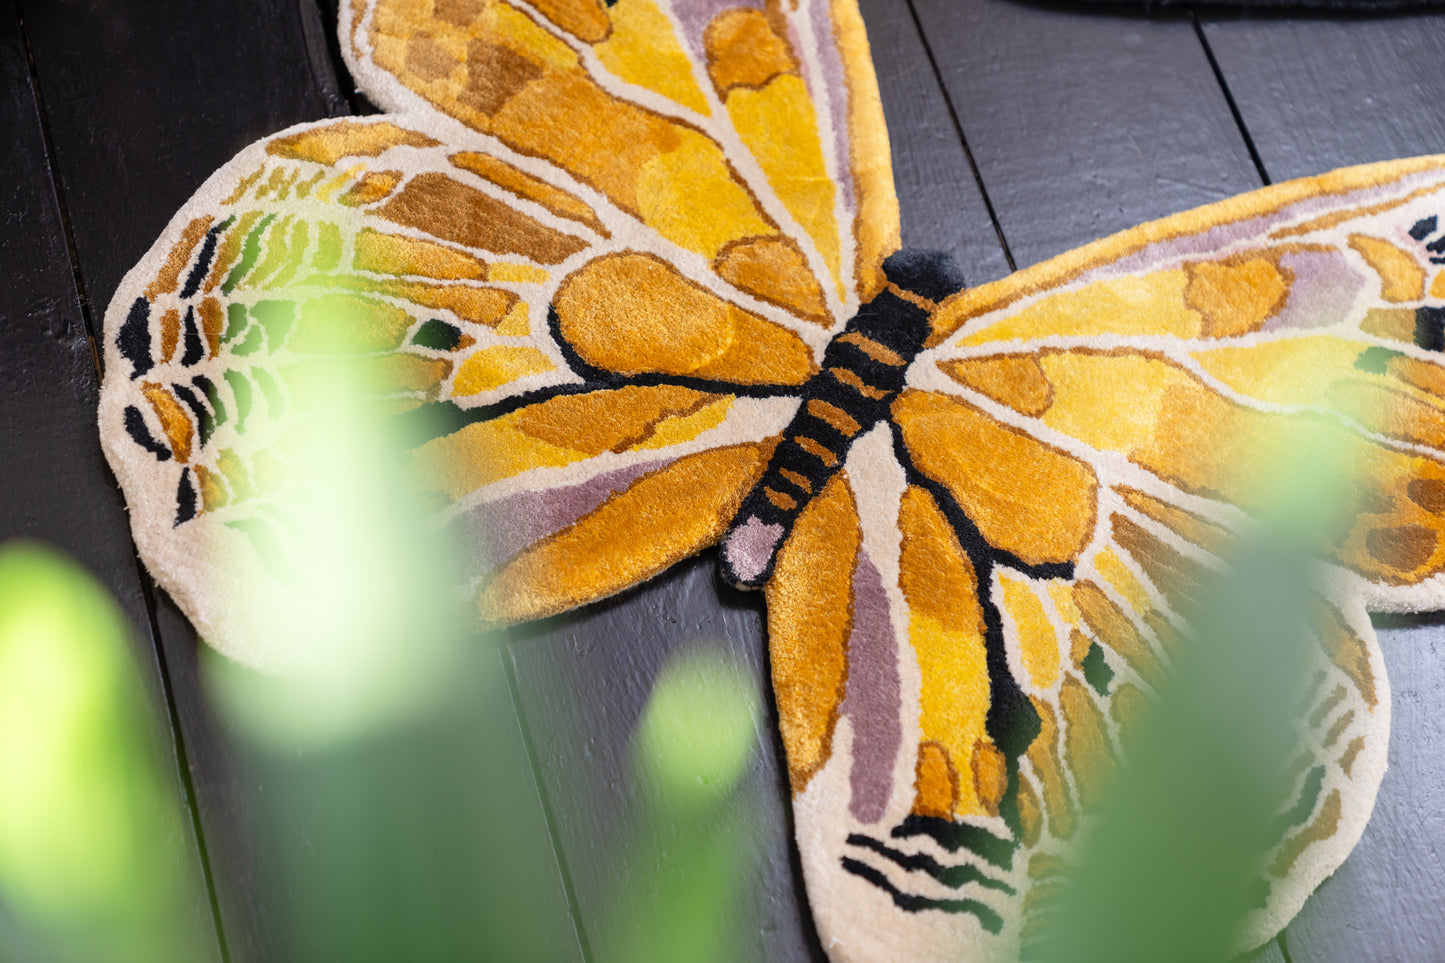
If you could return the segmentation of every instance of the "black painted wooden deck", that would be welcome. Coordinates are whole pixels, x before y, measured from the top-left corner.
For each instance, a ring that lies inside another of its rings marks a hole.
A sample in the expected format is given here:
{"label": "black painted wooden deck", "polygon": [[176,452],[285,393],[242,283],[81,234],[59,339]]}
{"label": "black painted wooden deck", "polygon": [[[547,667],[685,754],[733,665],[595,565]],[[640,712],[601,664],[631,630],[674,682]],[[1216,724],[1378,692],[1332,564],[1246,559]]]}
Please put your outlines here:
{"label": "black painted wooden deck", "polygon": [[[361,106],[329,50],[331,15],[314,0],[0,0],[0,537],[42,537],[75,556],[109,586],[137,627],[139,653],[169,730],[178,793],[193,810],[191,852],[215,892],[196,891],[194,912],[214,921],[214,960],[278,960],[276,938],[296,881],[264,873],[247,832],[270,802],[265,782],[239,760],[201,695],[194,632],[138,565],[123,506],[94,434],[97,376],[90,342],[116,284],[200,182],[247,143],[295,122],[345,113]],[[1131,225],[1276,181],[1350,164],[1445,150],[1445,14],[1398,15],[1363,19],[1044,5],[1001,0],[862,0],[891,133],[906,245],[950,249],[976,284]],[[620,599],[515,635],[504,651],[489,723],[503,735],[491,766],[535,817],[512,830],[535,854],[531,886],[574,924],[537,936],[536,958],[581,961],[592,953],[615,879],[614,836],[640,804],[625,767],[628,735],[664,658],[702,636],[721,640],[764,676],[762,622],[757,601],[718,593],[706,557]],[[1389,770],[1365,839],[1261,960],[1445,961],[1445,620],[1427,618],[1381,630],[1395,706]],[[791,856],[777,739],[763,740],[748,778],[763,806],[755,822],[764,849],[755,900],[762,921],[745,936],[751,959],[820,960]]]}

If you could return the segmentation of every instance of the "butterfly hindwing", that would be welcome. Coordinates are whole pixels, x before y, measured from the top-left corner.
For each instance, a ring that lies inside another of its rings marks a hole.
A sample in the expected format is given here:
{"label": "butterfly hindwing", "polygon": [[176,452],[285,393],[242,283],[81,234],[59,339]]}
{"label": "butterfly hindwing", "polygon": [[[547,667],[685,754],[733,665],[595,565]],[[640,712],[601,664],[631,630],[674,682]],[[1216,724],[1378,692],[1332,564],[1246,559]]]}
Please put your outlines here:
{"label": "butterfly hindwing", "polygon": [[[297,567],[285,492],[299,449],[327,400],[317,381],[336,357],[351,357],[353,385],[394,414],[461,531],[471,531],[488,504],[518,492],[518,475],[534,493],[558,488],[544,523],[493,541],[518,551],[598,507],[594,494],[648,473],[677,474],[714,446],[749,452],[785,424],[795,404],[785,394],[815,369],[813,349],[796,331],[810,326],[775,307],[748,299],[714,276],[700,284],[654,254],[621,247],[579,198],[498,161],[484,169],[402,119],[386,116],[303,125],[251,146],[210,180],[126,280],[110,309],[103,426],[116,472],[137,502],[136,536],[164,584],[187,603],[206,636],[238,658],[280,665],[293,655],[267,647],[274,634],[252,622],[275,606],[216,593],[208,566],[222,557],[250,574],[220,583],[233,588],[285,584]],[[592,596],[569,595],[568,605],[622,589],[717,538],[708,527],[599,581]],[[705,478],[709,484],[750,477],[752,455]],[[489,557],[473,580],[502,560]]]}

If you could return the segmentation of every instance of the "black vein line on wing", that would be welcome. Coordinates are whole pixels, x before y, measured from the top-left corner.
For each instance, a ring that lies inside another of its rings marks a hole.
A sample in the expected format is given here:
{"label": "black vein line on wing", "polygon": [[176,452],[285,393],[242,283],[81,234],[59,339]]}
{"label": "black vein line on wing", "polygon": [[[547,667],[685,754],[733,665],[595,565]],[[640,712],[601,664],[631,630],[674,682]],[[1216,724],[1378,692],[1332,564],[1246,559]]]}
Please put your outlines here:
{"label": "black vein line on wing", "polygon": [[1013,895],[1017,891],[1005,881],[988,875],[983,869],[973,863],[965,863],[954,866],[945,866],[926,853],[909,854],[890,847],[880,841],[866,835],[855,833],[846,838],[848,844],[869,850],[889,860],[905,870],[923,872],[938,882],[953,889],[959,889],[971,883]]}
{"label": "black vein line on wing", "polygon": [[472,424],[491,421],[527,407],[559,397],[632,387],[677,386],[715,395],[762,398],[799,397],[801,389],[783,385],[739,385],[727,382],[658,375],[613,375],[584,382],[550,386],[517,394],[488,405],[465,408],[452,401],[429,402],[394,417],[403,437],[416,446],[452,433]]}
{"label": "black vein line on wing", "polygon": [[[990,544],[945,486],[919,470],[910,457],[900,429],[892,422],[895,455],[904,469],[907,482],[929,491],[956,534],[976,573],[978,598],[984,619],[986,662],[990,685],[990,704],[985,723],[986,731],[1006,757],[1008,781],[999,812],[1017,840],[1021,835],[1017,798],[1019,785],[1018,761],[1041,730],[1041,719],[1009,669],[1001,615],[989,589],[995,566],[1001,564],[1035,579],[1074,578],[1073,563],[1030,564]],[[1004,868],[1010,868],[1015,841],[1006,841],[978,827],[934,817],[910,816],[893,833],[895,837],[927,835],[952,852],[963,847]]]}
{"label": "black vein line on wing", "polygon": [[1001,932],[1003,920],[992,908],[978,901],[969,899],[948,900],[923,897],[902,892],[890,882],[884,874],[872,867],[849,857],[843,857],[842,862],[843,869],[867,881],[887,893],[899,908],[909,912],[918,912],[928,909],[934,909],[952,913],[970,913],[977,918],[984,929],[993,934]]}

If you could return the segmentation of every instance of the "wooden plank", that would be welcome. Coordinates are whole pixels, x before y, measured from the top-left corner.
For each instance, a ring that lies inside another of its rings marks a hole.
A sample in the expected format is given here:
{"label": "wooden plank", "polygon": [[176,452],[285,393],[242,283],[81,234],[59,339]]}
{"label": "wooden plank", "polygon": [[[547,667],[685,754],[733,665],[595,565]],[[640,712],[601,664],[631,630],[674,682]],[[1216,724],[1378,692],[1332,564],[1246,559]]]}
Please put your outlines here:
{"label": "wooden plank", "polygon": [[[1364,19],[1271,19],[1255,22],[1212,16],[1203,18],[1203,30],[1266,170],[1275,180],[1303,176],[1342,166],[1445,150],[1445,77],[1438,68],[1445,55],[1445,16],[1436,13]],[[1445,768],[1440,762],[1441,719],[1445,717],[1445,637],[1438,616],[1381,633],[1394,701],[1388,771],[1362,839],[1341,868],[1317,890],[1288,929],[1286,937],[1292,963],[1324,963],[1337,959],[1372,961],[1439,958],[1445,952],[1445,865],[1427,842],[1445,838]]]}
{"label": "wooden plank", "polygon": [[[710,550],[631,592],[562,618],[514,629],[511,645],[522,708],[587,942],[600,958],[627,958],[612,953],[615,920],[637,914],[663,922],[665,893],[656,893],[648,878],[664,869],[658,857],[640,863],[632,857],[641,844],[694,832],[693,815],[654,807],[636,767],[633,734],[659,673],[669,661],[698,648],[733,659],[751,678],[760,696],[769,690],[760,596],[721,587],[715,575],[716,553]],[[722,892],[724,902],[708,911],[730,922],[729,931],[738,942],[729,958],[777,961],[823,960],[797,872],[776,716],[767,715],[760,724],[750,763],[727,810],[747,827],[729,836],[743,853],[736,873]]]}
{"label": "wooden plank", "polygon": [[1258,177],[1190,21],[1184,13],[1166,10],[1152,16],[1124,15],[1000,0],[915,0],[919,16],[1014,261],[1022,267],[1122,229],[1259,186]]}
{"label": "wooden plank", "polygon": [[[260,0],[247,4],[158,0],[141,4],[68,5],[26,4],[37,73],[47,101],[61,184],[69,207],[82,278],[98,318],[123,274],[140,258],[175,211],[211,172],[252,141],[289,125],[344,110],[312,0]],[[214,714],[205,697],[194,632],[164,594],[158,594],[157,619],[181,729],[185,733],[204,830],[215,869],[232,961],[320,958],[330,953],[294,953],[307,931],[295,918],[312,881],[336,880],[362,852],[344,849],[327,831],[356,812],[312,805],[320,826],[296,822],[296,805],[307,803],[305,773],[287,770],[242,749],[237,733]],[[478,709],[487,713],[475,730],[494,737],[472,755],[460,781],[484,771],[501,785],[476,812],[481,821],[505,806],[516,818],[485,827],[498,838],[495,852],[478,855],[478,866],[517,845],[526,848],[528,865],[509,858],[492,865],[510,891],[487,904],[495,909],[530,899],[550,921],[514,948],[518,957],[565,960],[581,958],[505,677],[499,669]],[[395,940],[418,912],[434,908],[382,907],[335,938],[368,933]],[[83,436],[95,451],[86,471],[118,507],[118,498],[95,444],[93,378]],[[457,909],[457,923],[484,935],[489,909]],[[133,552],[123,524],[104,540],[111,551]],[[442,795],[455,785],[411,786],[415,800]],[[485,898],[459,888],[458,899]],[[310,938],[327,933],[318,925]]]}
{"label": "wooden plank", "polygon": [[21,0],[48,111],[60,180],[69,210],[88,295],[100,313],[125,272],[140,258],[168,221],[205,178],[249,143],[294,123],[322,118],[340,106],[329,61],[309,44],[298,0],[268,0],[239,4],[154,0],[141,4],[61,4]]}
{"label": "wooden plank", "polygon": [[971,286],[1004,276],[1010,270],[997,233],[946,99],[906,0],[859,0],[867,29],[892,145],[893,172],[899,200],[903,246],[944,250],[953,255]]}
{"label": "wooden plank", "polygon": [[[60,184],[68,207],[83,284],[97,325],[120,278],[144,253],[176,210],[209,174],[254,139],[294,123],[324,115],[325,102],[309,69],[297,3],[287,0],[238,5],[175,2],[117,5],[62,5],[21,1],[45,103]],[[231,747],[216,735],[194,667],[196,639],[188,623],[174,617],[161,620],[159,634],[190,762],[232,960],[278,959],[273,921],[283,909],[256,871],[245,812],[264,799],[259,786],[238,770]]]}
{"label": "wooden plank", "polygon": [[1430,14],[1373,18],[1236,19],[1201,13],[1202,28],[1250,135],[1271,179],[1281,180],[1310,175],[1341,166],[1445,151],[1445,73],[1445,16]]}
{"label": "wooden plank", "polygon": [[186,863],[182,873],[198,882],[187,910],[200,922],[196,932],[208,933],[207,960],[221,959],[203,862],[193,830],[193,803],[182,775],[180,750],[166,709],[162,676],[141,581],[129,539],[127,518],[119,493],[109,480],[95,428],[98,381],[53,187],[20,24],[12,3],[0,1],[0,130],[5,131],[0,151],[0,264],[4,264],[5,282],[0,285],[0,329],[5,335],[0,355],[0,450],[4,450],[0,484],[0,540],[32,537],[59,549],[88,569],[116,599],[135,629],[136,661],[157,711],[156,750],[172,780],[172,797],[184,815],[182,844],[175,850]]}

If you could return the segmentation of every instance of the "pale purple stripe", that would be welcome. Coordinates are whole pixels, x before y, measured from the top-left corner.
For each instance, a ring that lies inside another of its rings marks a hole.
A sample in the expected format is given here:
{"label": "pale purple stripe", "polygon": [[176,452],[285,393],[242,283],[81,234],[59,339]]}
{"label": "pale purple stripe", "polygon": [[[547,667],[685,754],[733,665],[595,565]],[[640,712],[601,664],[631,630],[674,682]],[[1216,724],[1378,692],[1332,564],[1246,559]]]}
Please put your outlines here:
{"label": "pale purple stripe", "polygon": [[659,469],[676,459],[661,459],[637,464],[605,473],[573,486],[542,491],[525,491],[477,506],[453,519],[450,525],[458,552],[471,575],[480,576],[542,537],[566,527],[595,509],[614,493],[624,490],[642,475]]}
{"label": "pale purple stripe", "polygon": [[1286,306],[1277,315],[1266,322],[1261,330],[1304,329],[1326,327],[1340,322],[1347,316],[1356,296],[1367,280],[1354,271],[1347,257],[1336,251],[1307,251],[1289,254],[1281,258],[1280,265],[1295,275]]}
{"label": "pale purple stripe", "polygon": [[706,68],[707,59],[703,43],[703,33],[714,18],[725,10],[742,7],[764,10],[765,6],[762,0],[691,0],[685,3],[674,3],[671,8],[683,31],[683,40],[702,67],[700,82],[709,83]]}
{"label": "pale purple stripe", "polygon": [[871,824],[883,819],[891,793],[895,764],[902,744],[901,687],[898,665],[898,644],[890,618],[889,601],[881,577],[865,552],[860,552],[853,579],[852,623],[848,644],[848,667],[846,694],[840,711],[850,719],[853,735],[850,813],[862,823]]}
{"label": "pale purple stripe", "polygon": [[[817,104],[820,87],[833,94],[832,115],[834,134],[833,147],[837,161],[836,181],[840,190],[843,208],[849,221],[856,215],[856,197],[850,162],[848,127],[848,86],[831,21],[826,0],[814,0],[810,9],[812,30],[819,43],[818,51],[823,76],[821,86],[811,74],[811,67],[805,62],[803,66],[803,77],[810,95]],[[839,225],[841,230],[850,231],[854,228],[851,223]]]}
{"label": "pale purple stripe", "polygon": [[1152,245],[1134,254],[1114,262],[1097,272],[1084,275],[1085,279],[1117,276],[1152,269],[1177,259],[1215,254],[1222,248],[1240,241],[1257,238],[1263,241],[1265,235],[1277,227],[1295,219],[1351,206],[1362,206],[1403,196],[1422,182],[1430,181],[1436,176],[1429,171],[1406,177],[1388,186],[1364,188],[1349,194],[1318,197],[1298,202],[1275,213],[1219,226],[1206,232]]}

